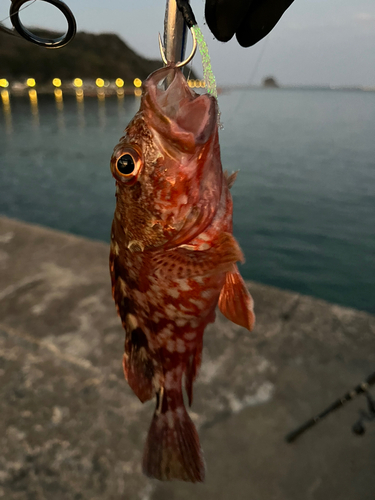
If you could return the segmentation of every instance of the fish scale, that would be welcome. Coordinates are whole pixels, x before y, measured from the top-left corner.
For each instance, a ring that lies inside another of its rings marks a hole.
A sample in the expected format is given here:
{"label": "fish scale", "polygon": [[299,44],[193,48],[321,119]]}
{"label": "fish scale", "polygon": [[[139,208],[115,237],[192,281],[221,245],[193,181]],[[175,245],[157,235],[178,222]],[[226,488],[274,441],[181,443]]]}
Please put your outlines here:
{"label": "fish scale", "polygon": [[[203,336],[206,326],[215,321],[215,310],[218,303],[223,314],[236,323],[251,330],[254,323],[253,302],[235,264],[243,259],[243,254],[232,234],[232,201],[229,189],[236,175],[229,176],[222,171],[218,135],[216,98],[206,95],[199,95],[191,90],[181,72],[171,65],[150,75],[144,84],[140,109],[126,129],[111,158],[111,171],[116,180],[116,206],[111,235],[110,268],[113,296],[125,330],[124,374],[131,388],[142,402],[156,396],[156,408],[145,446],[142,468],[146,474],[161,480],[177,479],[194,482],[203,481],[205,475],[204,462],[197,432],[184,405],[182,384],[183,378],[190,406],[193,398],[193,384],[201,364]],[[166,91],[158,85],[167,75],[171,75],[171,83]]]}

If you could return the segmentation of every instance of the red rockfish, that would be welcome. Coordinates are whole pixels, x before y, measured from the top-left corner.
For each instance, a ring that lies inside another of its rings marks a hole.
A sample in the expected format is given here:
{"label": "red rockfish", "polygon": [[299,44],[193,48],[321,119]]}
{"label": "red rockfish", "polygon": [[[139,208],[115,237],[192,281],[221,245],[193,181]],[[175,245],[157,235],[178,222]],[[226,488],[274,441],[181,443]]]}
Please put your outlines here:
{"label": "red rockfish", "polygon": [[[253,301],[237,269],[236,262],[244,259],[238,244],[232,235],[232,200],[229,190],[235,176],[222,171],[217,123],[218,111],[216,99],[208,95],[199,95],[190,89],[181,71],[170,65],[151,74],[144,83],[140,109],[126,129],[111,158],[111,171],[116,180],[116,207],[112,226],[110,260],[113,296],[126,333],[123,366],[126,379],[134,392],[143,403],[156,395],[156,408],[147,439],[143,459],[143,470],[149,476],[162,480],[178,479],[192,482],[203,481],[205,469],[197,431],[184,406],[182,387],[183,378],[190,406],[192,402],[193,383],[201,363],[203,333],[207,324],[214,322],[217,303],[224,316],[251,331],[254,324]],[[170,72],[174,80],[165,91],[160,84]]]}

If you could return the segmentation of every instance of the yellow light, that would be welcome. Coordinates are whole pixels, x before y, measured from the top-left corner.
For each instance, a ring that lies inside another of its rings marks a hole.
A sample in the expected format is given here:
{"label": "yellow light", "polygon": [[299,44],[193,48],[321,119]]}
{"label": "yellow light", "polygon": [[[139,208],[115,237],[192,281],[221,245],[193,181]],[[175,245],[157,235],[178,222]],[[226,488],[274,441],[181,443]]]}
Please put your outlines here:
{"label": "yellow light", "polygon": [[55,78],[52,80],[52,84],[56,87],[60,87],[61,85],[61,79],[57,78]]}
{"label": "yellow light", "polygon": [[201,80],[200,83],[200,85],[203,89],[205,86],[205,80]]}
{"label": "yellow light", "polygon": [[99,88],[103,87],[105,83],[103,79],[101,78],[97,78],[96,80],[96,84]]}
{"label": "yellow light", "polygon": [[134,86],[137,88],[141,87],[142,86],[142,82],[139,78],[135,78],[133,82]]}
{"label": "yellow light", "polygon": [[189,88],[190,86],[191,88],[194,87],[194,81],[190,79],[188,81]]}
{"label": "yellow light", "polygon": [[36,82],[34,78],[29,78],[26,80],[26,84],[30,87],[34,87],[36,84]]}
{"label": "yellow light", "polygon": [[136,97],[140,97],[142,94],[142,90],[138,88],[136,88],[135,90],[134,88],[134,93]]}
{"label": "yellow light", "polygon": [[77,88],[82,87],[83,83],[82,79],[78,78],[75,78],[73,82],[73,85]]}
{"label": "yellow light", "polygon": [[9,82],[5,79],[0,79],[0,87],[7,88],[9,86]]}
{"label": "yellow light", "polygon": [[9,99],[9,92],[6,90],[2,90],[1,93],[2,103],[3,101],[4,106],[7,105],[9,105],[10,100]]}
{"label": "yellow light", "polygon": [[58,89],[54,89],[54,94],[56,98],[56,100],[61,100],[62,98],[62,94],[63,96],[62,90],[57,88]]}
{"label": "yellow light", "polygon": [[124,85],[124,80],[120,78],[117,78],[115,82],[117,87],[122,88]]}

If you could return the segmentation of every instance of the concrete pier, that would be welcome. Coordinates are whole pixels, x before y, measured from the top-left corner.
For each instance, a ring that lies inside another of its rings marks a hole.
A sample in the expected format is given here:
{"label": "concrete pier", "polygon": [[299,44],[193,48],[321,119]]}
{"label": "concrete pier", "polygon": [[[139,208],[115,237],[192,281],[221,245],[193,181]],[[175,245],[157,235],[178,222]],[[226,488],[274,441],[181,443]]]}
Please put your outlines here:
{"label": "concrete pier", "polygon": [[255,301],[257,325],[251,334],[229,322],[218,313],[217,321],[206,330],[202,368],[196,384],[191,415],[198,427],[207,465],[207,478],[205,484],[163,483],[144,477],[141,472],[142,448],[154,408],[153,402],[142,405],[124,381],[121,364],[124,334],[111,297],[107,245],[0,217],[0,496],[6,500],[209,500],[318,500],[322,499],[375,500],[375,422],[369,422],[365,436],[352,435],[351,426],[358,418],[360,409],[366,409],[366,401],[362,396],[322,421],[293,444],[284,443],[285,434],[328,405],[375,370],[375,316],[297,294],[250,282],[248,284]]}

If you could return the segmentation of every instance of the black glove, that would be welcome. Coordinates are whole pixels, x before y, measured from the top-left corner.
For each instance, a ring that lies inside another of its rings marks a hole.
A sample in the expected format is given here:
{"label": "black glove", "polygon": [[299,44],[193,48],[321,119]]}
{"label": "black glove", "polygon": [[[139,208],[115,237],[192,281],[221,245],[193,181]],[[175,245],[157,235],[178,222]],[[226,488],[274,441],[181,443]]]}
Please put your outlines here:
{"label": "black glove", "polygon": [[255,44],[265,36],[272,30],[288,7],[292,4],[294,0],[206,0],[205,15],[208,26],[216,38],[221,41],[226,42],[230,40],[235,33],[239,44],[244,47],[248,47]]}

